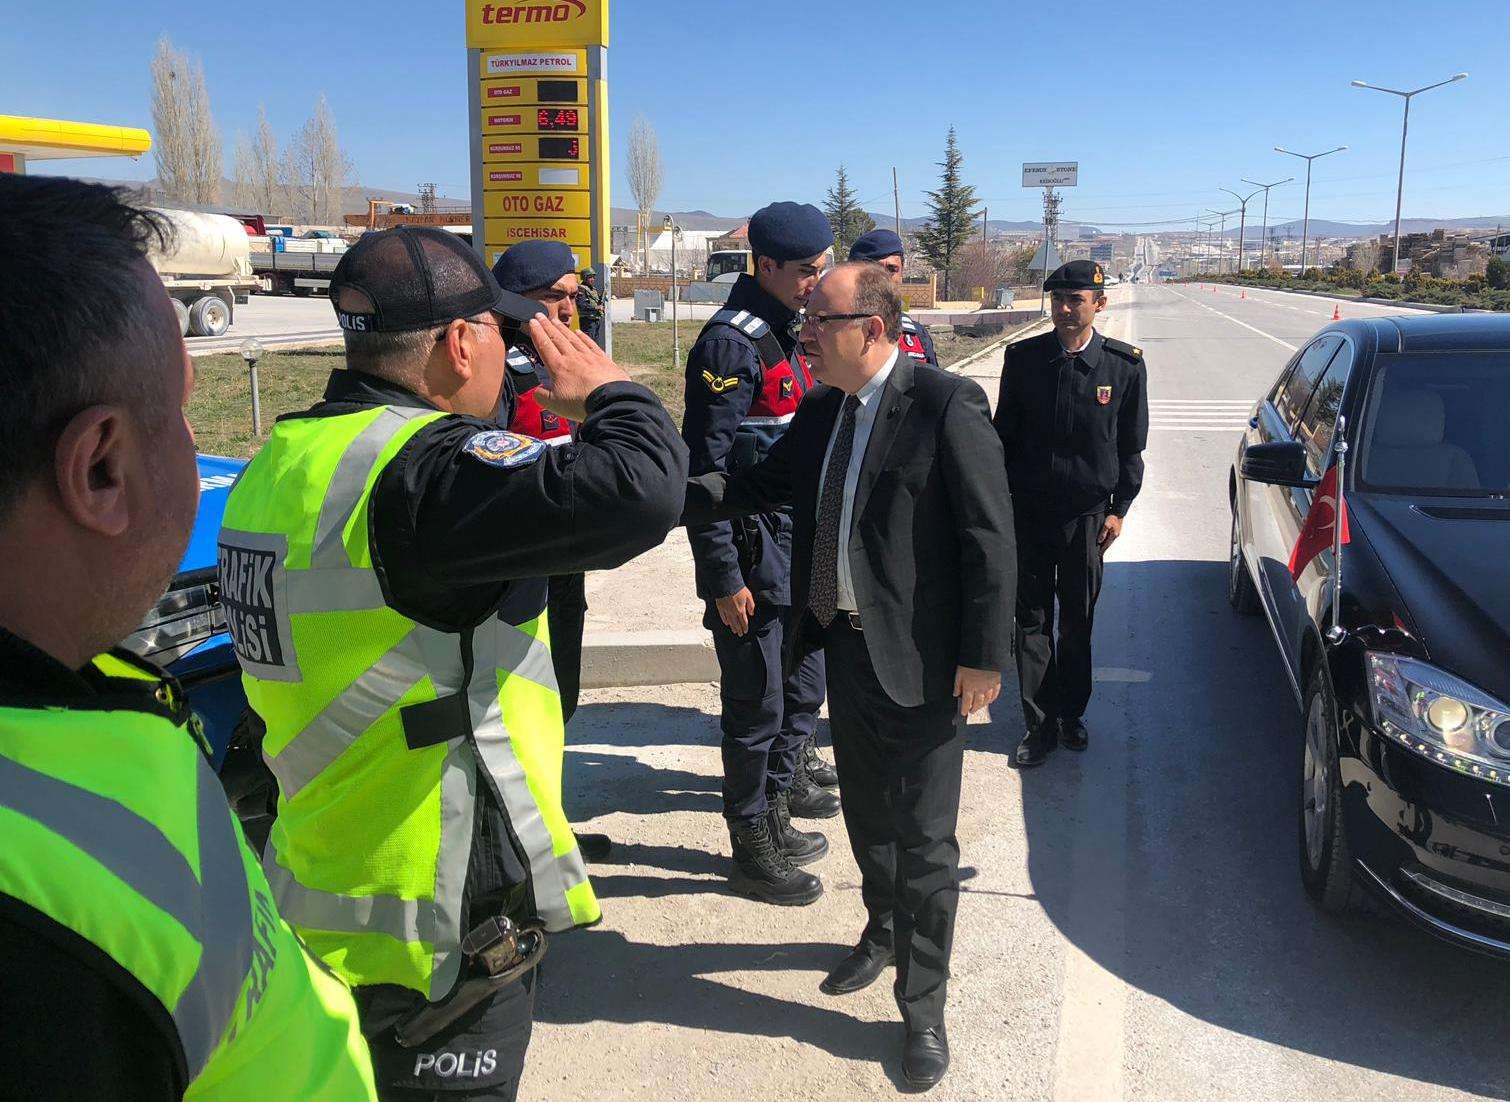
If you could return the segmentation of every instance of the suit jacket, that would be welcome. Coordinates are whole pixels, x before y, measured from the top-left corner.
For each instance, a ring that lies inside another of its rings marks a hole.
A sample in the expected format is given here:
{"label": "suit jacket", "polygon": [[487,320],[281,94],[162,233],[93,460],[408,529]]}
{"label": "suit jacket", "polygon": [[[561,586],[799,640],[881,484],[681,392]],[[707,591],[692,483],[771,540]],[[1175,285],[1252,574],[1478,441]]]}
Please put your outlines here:
{"label": "suit jacket", "polygon": [[[915,706],[951,699],[957,666],[1001,670],[1011,661],[1016,585],[1016,556],[1012,513],[1003,455],[983,390],[973,381],[900,357],[878,399],[877,416],[858,477],[848,553],[857,605],[872,665],[883,688],[898,705]],[[817,511],[825,452],[845,395],[833,387],[817,387],[802,402],[789,429],[762,462],[737,473],[714,472],[690,479],[683,523],[699,523],[792,505],[794,521],[790,616],[785,642],[787,670],[821,644],[816,623],[807,611]]]}

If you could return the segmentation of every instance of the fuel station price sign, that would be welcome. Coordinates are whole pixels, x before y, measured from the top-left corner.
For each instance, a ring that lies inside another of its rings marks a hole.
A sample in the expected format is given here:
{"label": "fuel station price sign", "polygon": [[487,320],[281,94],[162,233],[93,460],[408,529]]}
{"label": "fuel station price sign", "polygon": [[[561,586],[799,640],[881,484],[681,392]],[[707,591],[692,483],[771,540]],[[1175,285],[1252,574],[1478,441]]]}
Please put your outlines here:
{"label": "fuel station price sign", "polygon": [[474,243],[489,266],[512,245],[544,239],[568,245],[576,257],[578,267],[597,267],[599,289],[609,291],[609,182],[606,65],[609,0],[573,0],[551,4],[541,0],[495,0],[489,3],[467,0],[468,73],[470,84]]}

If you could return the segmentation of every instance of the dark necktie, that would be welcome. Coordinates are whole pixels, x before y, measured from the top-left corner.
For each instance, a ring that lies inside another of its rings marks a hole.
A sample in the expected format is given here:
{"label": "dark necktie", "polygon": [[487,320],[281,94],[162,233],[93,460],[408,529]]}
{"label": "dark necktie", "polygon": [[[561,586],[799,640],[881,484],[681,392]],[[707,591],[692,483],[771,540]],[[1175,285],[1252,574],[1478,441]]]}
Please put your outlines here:
{"label": "dark necktie", "polygon": [[860,403],[854,395],[847,395],[844,402],[838,432],[829,458],[818,508],[808,606],[821,628],[828,628],[837,614],[837,571],[839,534],[843,503],[843,494],[853,447],[857,412]]}

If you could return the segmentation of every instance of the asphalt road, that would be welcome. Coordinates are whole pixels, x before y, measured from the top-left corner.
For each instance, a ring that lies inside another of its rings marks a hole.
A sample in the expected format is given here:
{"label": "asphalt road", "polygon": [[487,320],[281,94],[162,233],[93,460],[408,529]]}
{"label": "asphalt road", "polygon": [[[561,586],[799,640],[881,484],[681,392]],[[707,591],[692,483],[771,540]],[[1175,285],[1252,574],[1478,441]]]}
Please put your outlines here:
{"label": "asphalt road", "polygon": [[[1226,476],[1246,411],[1295,348],[1331,317],[1333,302],[1262,292],[1140,285],[1116,288],[1103,329],[1146,350],[1153,410],[1146,485],[1109,560],[1097,627],[1097,684],[1088,754],[1056,753],[1043,768],[1020,774],[1006,763],[1023,730],[1011,687],[986,726],[971,726],[960,830],[964,876],[948,1015],[955,1067],[932,1096],[945,1099],[1165,1100],[1510,1098],[1510,969],[1433,942],[1385,914],[1327,919],[1309,905],[1296,874],[1301,723],[1264,621],[1238,618],[1225,606]],[[899,1027],[887,980],[848,999],[825,998],[816,986],[863,924],[856,871],[837,819],[823,823],[834,850],[814,868],[829,890],[816,906],[785,911],[734,898],[724,890],[728,845],[718,813],[717,692],[711,685],[589,691],[567,737],[567,810],[621,843],[612,862],[593,868],[606,915],[600,928],[558,940],[547,963],[523,1099],[835,1099],[889,1097],[900,1089]],[[971,367],[994,399],[996,366]],[[1343,305],[1344,314],[1391,312],[1388,308]]]}

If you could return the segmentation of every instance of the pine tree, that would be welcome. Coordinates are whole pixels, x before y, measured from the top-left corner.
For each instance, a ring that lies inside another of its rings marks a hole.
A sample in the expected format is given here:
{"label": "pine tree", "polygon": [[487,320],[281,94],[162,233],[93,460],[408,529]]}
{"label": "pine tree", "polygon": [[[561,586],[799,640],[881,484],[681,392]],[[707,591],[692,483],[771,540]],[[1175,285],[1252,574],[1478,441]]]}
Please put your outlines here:
{"label": "pine tree", "polygon": [[860,207],[855,193],[849,185],[845,167],[841,164],[837,170],[835,185],[827,191],[824,209],[835,237],[835,253],[841,258],[847,257],[849,249],[859,237],[875,228],[875,220]]}
{"label": "pine tree", "polygon": [[975,208],[977,203],[974,187],[961,183],[962,155],[959,151],[955,129],[951,126],[947,135],[945,161],[938,163],[942,171],[940,189],[927,193],[931,212],[929,221],[917,236],[919,248],[935,269],[943,273],[943,299],[948,300],[950,270],[959,251],[971,238],[976,220]]}

